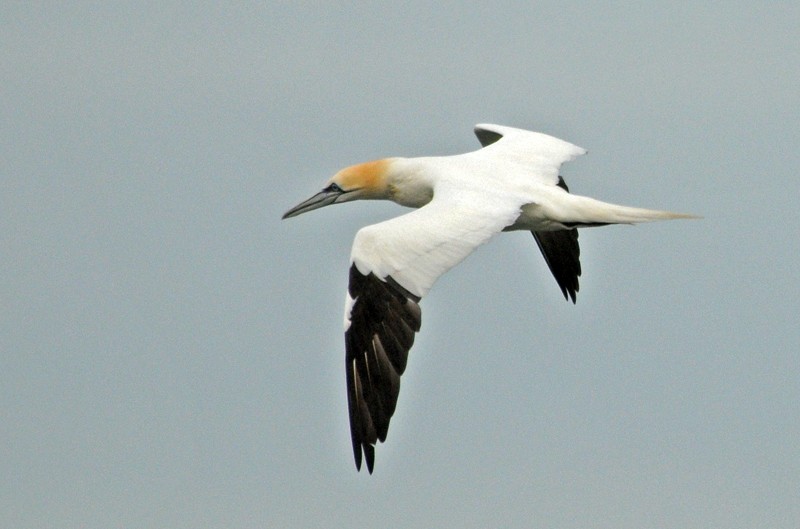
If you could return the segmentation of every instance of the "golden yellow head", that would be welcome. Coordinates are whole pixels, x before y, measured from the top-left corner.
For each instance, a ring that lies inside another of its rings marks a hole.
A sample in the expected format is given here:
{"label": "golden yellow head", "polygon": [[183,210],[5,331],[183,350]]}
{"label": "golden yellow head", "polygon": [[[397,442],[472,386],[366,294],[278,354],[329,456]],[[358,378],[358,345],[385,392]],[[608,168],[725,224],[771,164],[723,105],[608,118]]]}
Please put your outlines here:
{"label": "golden yellow head", "polygon": [[346,200],[378,198],[386,198],[387,177],[390,160],[386,159],[381,159],[347,167],[341,170],[329,180],[329,184],[336,184],[346,193],[355,193]]}
{"label": "golden yellow head", "polygon": [[391,159],[382,159],[350,166],[341,170],[329,180],[328,184],[323,190],[307,200],[292,208],[283,215],[284,219],[332,204],[361,199],[378,199],[389,198],[388,176]]}

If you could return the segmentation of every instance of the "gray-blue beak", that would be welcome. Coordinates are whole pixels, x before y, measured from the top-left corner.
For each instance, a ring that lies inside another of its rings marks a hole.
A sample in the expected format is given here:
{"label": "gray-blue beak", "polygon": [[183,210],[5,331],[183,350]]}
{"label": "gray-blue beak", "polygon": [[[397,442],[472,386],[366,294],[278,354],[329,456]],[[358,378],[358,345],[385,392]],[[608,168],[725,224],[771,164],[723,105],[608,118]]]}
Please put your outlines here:
{"label": "gray-blue beak", "polygon": [[327,188],[308,199],[295,206],[286,212],[281,218],[284,219],[296,216],[331,204],[335,202],[339,196],[343,195],[343,191],[337,187],[336,189]]}

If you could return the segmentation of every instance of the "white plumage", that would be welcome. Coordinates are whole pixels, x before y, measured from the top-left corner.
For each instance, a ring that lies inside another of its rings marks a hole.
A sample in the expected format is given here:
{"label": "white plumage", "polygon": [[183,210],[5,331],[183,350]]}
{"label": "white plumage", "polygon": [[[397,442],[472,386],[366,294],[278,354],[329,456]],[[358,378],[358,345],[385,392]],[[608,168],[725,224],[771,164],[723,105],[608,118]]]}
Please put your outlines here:
{"label": "white plumage", "polygon": [[561,164],[587,152],[582,148],[545,134],[496,125],[478,125],[474,130],[484,148],[468,153],[445,157],[389,158],[348,167],[335,175],[321,192],[286,212],[284,219],[331,204],[361,199],[387,199],[416,209],[404,215],[360,229],[353,242],[349,285],[345,309],[346,370],[351,431],[356,465],[360,469],[363,451],[370,473],[374,464],[374,444],[385,439],[396,404],[401,374],[405,368],[407,355],[421,322],[418,301],[430,290],[435,280],[499,231],[530,230],[566,298],[575,301],[581,272],[577,228],[690,217],[687,215],[615,205],[570,193],[559,173]]}

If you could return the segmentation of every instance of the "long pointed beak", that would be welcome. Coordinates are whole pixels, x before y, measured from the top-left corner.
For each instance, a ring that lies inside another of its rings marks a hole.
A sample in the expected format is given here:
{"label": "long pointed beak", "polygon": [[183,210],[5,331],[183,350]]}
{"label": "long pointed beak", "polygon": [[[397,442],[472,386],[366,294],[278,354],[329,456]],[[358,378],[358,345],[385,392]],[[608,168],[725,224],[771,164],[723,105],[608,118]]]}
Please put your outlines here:
{"label": "long pointed beak", "polygon": [[282,219],[286,219],[292,217],[329,205],[335,202],[338,197],[342,195],[342,192],[338,190],[324,190],[290,209],[282,217]]}

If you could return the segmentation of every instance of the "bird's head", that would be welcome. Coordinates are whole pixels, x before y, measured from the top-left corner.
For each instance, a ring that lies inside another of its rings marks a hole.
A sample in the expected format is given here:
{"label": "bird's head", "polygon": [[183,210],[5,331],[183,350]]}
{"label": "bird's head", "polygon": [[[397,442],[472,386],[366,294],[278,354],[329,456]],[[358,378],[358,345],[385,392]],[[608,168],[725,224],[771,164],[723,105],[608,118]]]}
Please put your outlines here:
{"label": "bird's head", "polygon": [[383,159],[350,166],[343,169],[334,175],[320,192],[290,209],[283,215],[283,219],[296,216],[306,212],[332,204],[355,200],[388,198],[389,188],[388,182],[389,168],[392,159]]}

